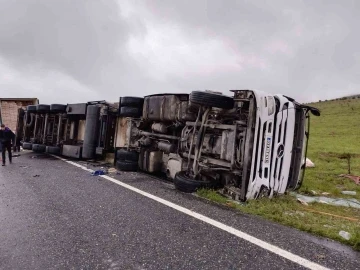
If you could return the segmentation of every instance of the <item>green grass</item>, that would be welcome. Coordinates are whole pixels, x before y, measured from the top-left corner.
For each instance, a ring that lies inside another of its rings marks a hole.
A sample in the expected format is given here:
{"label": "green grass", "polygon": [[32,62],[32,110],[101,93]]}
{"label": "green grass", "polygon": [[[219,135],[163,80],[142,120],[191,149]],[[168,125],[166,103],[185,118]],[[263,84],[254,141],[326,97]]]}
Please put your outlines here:
{"label": "green grass", "polygon": [[[308,149],[308,156],[315,164],[316,168],[310,168],[306,170],[305,179],[302,187],[300,193],[308,193],[312,190],[319,192],[328,192],[333,197],[344,197],[360,199],[360,185],[357,185],[349,179],[339,177],[339,175],[348,173],[348,160],[339,158],[345,154],[352,154],[350,161],[351,169],[351,174],[360,176],[360,99],[344,100],[330,101],[312,104],[321,110],[321,117],[311,117],[310,138]],[[356,196],[345,196],[340,193],[344,190],[349,190],[358,192]]]}
{"label": "green grass", "polygon": [[[351,174],[360,176],[360,99],[350,99],[322,102],[311,105],[321,109],[321,117],[311,117],[310,138],[308,149],[308,157],[314,162],[316,167],[307,169],[302,187],[299,192],[305,194],[311,194],[311,190],[318,193],[327,192],[329,197],[355,198],[360,200],[360,186],[355,184],[351,179],[339,177],[339,174],[348,174],[348,161],[343,157],[350,154]],[[360,251],[360,210],[352,208],[315,203],[305,206],[297,202],[293,196],[286,195],[271,199],[263,199],[250,201],[243,205],[235,203],[211,190],[199,190],[198,195],[209,200],[237,209],[245,213],[258,215],[270,220],[314,234],[332,239],[347,244]],[[351,236],[350,240],[346,240],[338,235],[341,230],[349,232]],[[357,191],[356,196],[342,195],[343,190]],[[359,221],[352,221],[337,216],[347,217],[356,219]],[[315,213],[309,210],[315,211],[323,213]],[[331,216],[324,213],[335,215]]]}
{"label": "green grass", "polygon": [[[267,219],[311,233],[320,236],[326,237],[343,243],[351,246],[356,250],[360,250],[360,210],[352,208],[327,205],[318,203],[310,204],[310,206],[304,206],[296,201],[294,197],[289,195],[285,195],[274,199],[263,198],[263,199],[249,201],[245,204],[237,204],[219,194],[215,191],[202,189],[197,192],[198,195],[209,200],[238,210],[245,213],[261,216]],[[346,240],[339,236],[339,231],[348,231],[351,235],[350,240]],[[340,217],[351,217],[359,221],[351,221]],[[321,213],[315,213],[310,211],[323,212]],[[331,214],[332,216],[327,215],[323,213]]]}

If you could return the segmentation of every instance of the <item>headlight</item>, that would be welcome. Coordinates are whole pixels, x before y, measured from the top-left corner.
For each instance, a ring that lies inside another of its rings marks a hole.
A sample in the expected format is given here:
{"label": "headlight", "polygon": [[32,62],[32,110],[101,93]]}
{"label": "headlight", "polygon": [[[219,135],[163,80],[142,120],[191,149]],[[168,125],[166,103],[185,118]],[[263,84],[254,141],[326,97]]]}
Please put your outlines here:
{"label": "headlight", "polygon": [[275,102],[274,97],[270,96],[268,96],[267,99],[268,111],[268,115],[270,115],[274,114],[275,110]]}

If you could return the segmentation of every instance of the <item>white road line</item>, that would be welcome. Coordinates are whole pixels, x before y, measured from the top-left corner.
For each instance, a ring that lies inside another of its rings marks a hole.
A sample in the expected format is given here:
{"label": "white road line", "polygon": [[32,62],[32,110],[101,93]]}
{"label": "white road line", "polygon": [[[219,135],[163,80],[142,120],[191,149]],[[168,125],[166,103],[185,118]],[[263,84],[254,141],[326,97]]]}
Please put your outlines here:
{"label": "white road line", "polygon": [[[127,184],[106,175],[102,175],[101,177],[123,187],[160,203],[176,210],[197,219],[209,224],[222,230],[234,235],[251,243],[259,247],[269,251],[277,255],[287,259],[309,269],[318,270],[326,270],[330,269],[313,262],[266,242],[241,231],[231,227],[225,224],[188,209],[156,196],[146,192]],[[93,170],[87,168],[74,162],[55,156],[53,156],[70,164],[89,172],[93,172]]]}

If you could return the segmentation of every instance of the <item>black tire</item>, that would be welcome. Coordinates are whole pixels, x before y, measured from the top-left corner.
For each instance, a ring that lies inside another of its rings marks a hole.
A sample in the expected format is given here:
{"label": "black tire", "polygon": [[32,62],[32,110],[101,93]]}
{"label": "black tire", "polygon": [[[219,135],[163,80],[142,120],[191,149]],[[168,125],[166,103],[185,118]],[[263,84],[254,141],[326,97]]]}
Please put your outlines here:
{"label": "black tire", "polygon": [[46,146],[46,153],[57,155],[60,155],[61,153],[61,149],[60,147],[52,146]]}
{"label": "black tire", "polygon": [[40,104],[38,105],[37,106],[37,112],[40,113],[49,113],[50,111],[50,105]]}
{"label": "black tire", "polygon": [[23,149],[26,150],[32,150],[33,144],[32,143],[24,142],[22,144]]}
{"label": "black tire", "polygon": [[119,161],[125,161],[134,162],[138,162],[139,158],[139,153],[134,151],[128,151],[124,149],[119,149],[116,154],[116,159]]}
{"label": "black tire", "polygon": [[132,161],[117,161],[116,163],[116,167],[118,170],[125,171],[137,171],[138,167],[138,162]]}
{"label": "black tire", "polygon": [[30,113],[36,113],[37,111],[37,105],[28,105],[27,107],[27,111]]}
{"label": "black tire", "polygon": [[144,99],[139,97],[121,97],[119,106],[122,107],[132,107],[141,108],[143,107]]}
{"label": "black tire", "polygon": [[201,181],[193,179],[188,176],[185,171],[180,171],[175,175],[174,182],[175,187],[180,191],[187,193],[192,193],[202,188],[214,188],[215,184],[209,181]]}
{"label": "black tire", "polygon": [[203,106],[220,108],[225,109],[233,109],[234,105],[234,101],[233,98],[219,94],[209,92],[199,91],[193,91],[190,95],[190,103],[195,104]]}
{"label": "black tire", "polygon": [[65,113],[66,111],[67,105],[59,104],[51,104],[50,107],[50,111],[56,113]]}
{"label": "black tire", "polygon": [[143,110],[142,108],[132,107],[120,107],[119,112],[119,116],[126,117],[131,117],[138,118],[142,116]]}
{"label": "black tire", "polygon": [[44,153],[46,150],[46,146],[41,144],[33,144],[32,147],[33,152],[40,153]]}

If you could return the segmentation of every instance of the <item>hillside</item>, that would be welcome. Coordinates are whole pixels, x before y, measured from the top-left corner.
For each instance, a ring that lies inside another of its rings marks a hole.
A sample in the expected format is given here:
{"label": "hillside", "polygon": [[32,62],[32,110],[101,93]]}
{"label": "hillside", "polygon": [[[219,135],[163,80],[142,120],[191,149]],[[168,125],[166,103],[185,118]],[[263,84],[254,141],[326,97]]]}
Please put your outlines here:
{"label": "hillside", "polygon": [[340,196],[342,190],[353,190],[357,191],[357,198],[360,199],[360,186],[357,186],[350,180],[339,177],[339,174],[348,174],[348,165],[347,154],[350,154],[350,164],[351,174],[360,175],[360,99],[348,99],[344,100],[338,100],[310,104],[321,110],[321,117],[311,117],[310,136],[310,140],[308,150],[308,157],[316,164],[316,168],[307,170],[303,186],[301,192],[307,192],[311,190],[327,192],[334,196]]}

